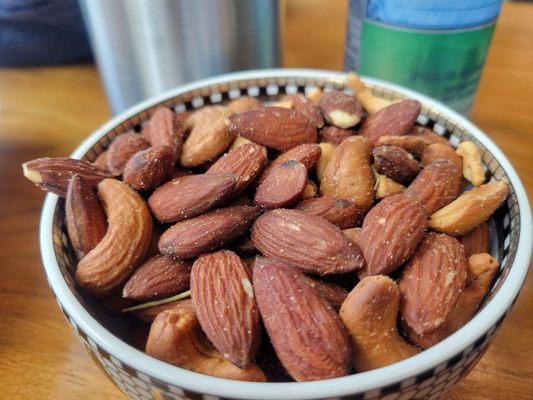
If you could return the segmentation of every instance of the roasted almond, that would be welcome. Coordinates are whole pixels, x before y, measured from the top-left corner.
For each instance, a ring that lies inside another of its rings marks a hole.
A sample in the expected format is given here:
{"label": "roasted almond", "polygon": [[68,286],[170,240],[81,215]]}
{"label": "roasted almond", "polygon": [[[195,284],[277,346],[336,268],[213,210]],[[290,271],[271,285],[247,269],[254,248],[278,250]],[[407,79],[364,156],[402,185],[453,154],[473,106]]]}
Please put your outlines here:
{"label": "roasted almond", "polygon": [[247,237],[242,237],[244,238],[239,239],[232,244],[232,249],[240,255],[252,255],[257,254],[257,250],[251,238]]}
{"label": "roasted almond", "polygon": [[420,137],[429,141],[430,144],[437,143],[445,145],[451,147],[451,145],[446,138],[434,132],[429,129],[422,126],[414,126],[408,134],[411,136]]}
{"label": "roasted almond", "polygon": [[447,160],[455,164],[462,172],[462,159],[458,156],[453,148],[448,144],[435,143],[426,147],[423,152],[421,158],[421,162],[422,166],[427,166],[433,161],[443,160]]}
{"label": "roasted almond", "polygon": [[421,204],[403,195],[394,195],[384,199],[369,211],[364,220],[358,244],[363,253],[366,265],[359,273],[360,276],[387,274],[391,273],[408,260],[423,237],[426,226],[426,220],[427,216]]}
{"label": "roasted almond", "polygon": [[464,235],[489,218],[496,209],[498,209],[508,196],[509,191],[508,184],[502,180],[485,184],[465,192],[452,202],[431,215],[428,225],[432,229],[455,236]]}
{"label": "roasted almond", "polygon": [[420,112],[421,106],[420,102],[413,100],[404,100],[400,102],[392,104],[370,115],[363,123],[358,133],[373,142],[375,142],[382,136],[405,135],[411,130]]}
{"label": "roasted almond", "polygon": [[159,241],[159,248],[162,253],[180,259],[187,259],[194,258],[207,252],[217,250],[238,237],[246,231],[259,214],[259,210],[255,207],[243,206],[221,208],[206,213],[200,216],[179,222],[174,225],[165,232],[161,237]]}
{"label": "roasted almond", "polygon": [[420,165],[413,156],[404,149],[394,146],[378,146],[372,152],[374,160],[374,167],[377,172],[384,175],[401,184],[408,184],[416,177],[420,170]]}
{"label": "roasted almond", "polygon": [[229,118],[230,122],[229,127],[230,131],[240,136],[244,136],[254,142],[265,146],[271,148],[284,151],[301,144],[306,143],[316,143],[317,139],[317,132],[315,127],[308,121],[306,117],[299,112],[295,110],[277,107],[264,107],[233,115]]}
{"label": "roasted almond", "polygon": [[309,285],[303,274],[279,261],[262,258],[258,258],[255,263],[253,273],[254,289],[259,309],[265,326],[277,355],[288,373],[297,381],[307,381],[325,379],[347,375],[350,371],[351,350],[347,333],[337,314],[330,304]]}
{"label": "roasted almond", "polygon": [[359,224],[362,220],[364,211],[350,201],[327,196],[325,197],[313,198],[300,202],[295,208],[299,210],[314,215],[319,216],[336,225],[341,229],[345,229],[353,227]]}
{"label": "roasted almond", "polygon": [[85,182],[92,186],[96,186],[101,180],[112,177],[108,172],[90,163],[80,160],[64,157],[60,157],[52,158],[46,157],[32,160],[22,164],[24,176],[43,190],[51,192],[63,197],[66,196],[68,186],[71,179],[75,174],[83,178]]}
{"label": "roasted almond", "polygon": [[334,150],[322,176],[320,187],[321,194],[324,196],[331,196],[352,201],[357,206],[367,211],[372,206],[374,198],[374,180],[370,164],[370,160],[372,148],[371,142],[364,138],[358,136],[354,136],[346,139],[339,145]]}
{"label": "roasted almond", "polygon": [[450,203],[458,197],[461,191],[462,181],[461,171],[457,166],[448,160],[438,160],[430,163],[421,171],[405,192],[406,196],[412,198],[421,202],[429,215]]}
{"label": "roasted almond", "polygon": [[359,123],[363,115],[363,111],[362,107],[354,97],[340,91],[334,90],[323,94],[320,100],[320,107],[327,122],[340,128],[344,129],[353,127]]}
{"label": "roasted almond", "polygon": [[103,152],[99,154],[95,160],[94,159],[93,164],[100,168],[104,171],[109,172],[107,166],[107,161],[108,151],[103,151]]}
{"label": "roasted almond", "polygon": [[292,205],[300,199],[307,182],[307,168],[301,163],[293,160],[289,160],[275,166],[270,170],[268,174],[259,185],[255,194],[254,203],[268,210],[276,208],[285,207]]}
{"label": "roasted almond", "polygon": [[174,152],[169,146],[159,146],[157,147],[151,147],[145,150],[138,152],[130,158],[125,167],[123,173],[123,181],[136,190],[151,190],[155,189],[168,179],[172,173],[174,166]]}
{"label": "roasted almond", "polygon": [[142,136],[136,133],[130,132],[131,133],[126,133],[119,136],[112,142],[108,150],[107,157],[107,170],[116,175],[121,175],[126,164],[132,156],[138,152],[147,149],[151,144]]}
{"label": "roasted almond", "polygon": [[78,257],[81,258],[96,246],[102,239],[105,235],[107,229],[104,212],[96,195],[92,187],[88,184],[79,175],[74,175],[69,183],[65,205],[65,216],[68,235],[72,246]]}
{"label": "roasted almond", "polygon": [[461,243],[464,247],[466,256],[469,257],[474,254],[483,253],[488,253],[489,249],[489,227],[484,221],[468,233],[460,237],[459,239]]}
{"label": "roasted almond", "polygon": [[353,129],[345,129],[339,128],[335,126],[325,126],[320,132],[320,137],[322,142],[327,142],[337,145],[341,143],[344,139],[354,135]]}
{"label": "roasted almond", "polygon": [[183,118],[178,117],[173,111],[166,107],[159,107],[153,114],[143,130],[143,134],[153,147],[160,146],[168,146],[174,151],[175,160],[180,158],[183,142],[183,138],[185,131],[185,124]]}
{"label": "roasted almond", "polygon": [[241,368],[245,368],[253,362],[261,339],[261,329],[257,307],[247,267],[235,253],[227,250],[223,250],[201,256],[194,262],[191,277],[191,294],[196,314],[203,330],[208,338],[224,357]]}
{"label": "roasted almond", "polygon": [[259,174],[267,162],[266,148],[256,144],[250,143],[231,150],[219,158],[206,172],[206,174],[217,173],[231,173],[236,175],[237,181],[232,196],[237,196],[245,190],[248,186]]}
{"label": "roasted almond", "polygon": [[234,135],[229,131],[226,122],[227,118],[232,114],[232,111],[226,107],[220,106],[206,106],[194,112],[186,121],[185,128],[191,130],[183,145],[180,162],[183,167],[194,167],[202,165],[209,161],[214,159],[224,152],[234,139]]}
{"label": "roasted almond", "polygon": [[465,286],[466,280],[466,259],[463,248],[457,239],[443,234],[428,233],[405,268],[399,281],[399,285],[401,296],[401,315],[407,326],[418,334],[423,335],[436,329],[443,324],[455,306]]}
{"label": "roasted almond", "polygon": [[292,98],[292,108],[299,112],[307,118],[311,124],[318,128],[324,127],[324,121],[322,113],[319,107],[315,104],[308,98],[301,94],[295,94]]}
{"label": "roasted almond", "polygon": [[182,292],[189,289],[191,262],[175,260],[173,258],[161,255],[158,255],[149,259],[137,269],[127,282],[122,291],[123,297],[143,302],[166,298]]}
{"label": "roasted almond", "polygon": [[238,179],[235,174],[225,173],[210,173],[212,174],[189,175],[178,178],[165,184],[157,189],[148,199],[148,204],[155,217],[161,222],[175,222],[192,217],[196,216],[225,201],[234,193],[234,189]]}
{"label": "roasted almond", "polygon": [[335,225],[320,217],[297,210],[277,209],[268,212],[259,217],[254,224],[251,237],[258,250],[267,257],[276,258],[307,272],[321,274],[336,274],[351,271],[362,267],[363,261],[359,249],[350,242]]}
{"label": "roasted almond", "polygon": [[304,280],[325,300],[335,309],[338,310],[348,295],[348,291],[342,287],[336,284],[328,282],[324,282],[317,279],[313,279],[304,275]]}
{"label": "roasted almond", "polygon": [[384,145],[391,146],[395,146],[403,149],[421,158],[421,156],[426,147],[433,143],[428,139],[424,137],[411,135],[404,135],[402,136],[381,136],[376,142],[376,146],[380,146]]}

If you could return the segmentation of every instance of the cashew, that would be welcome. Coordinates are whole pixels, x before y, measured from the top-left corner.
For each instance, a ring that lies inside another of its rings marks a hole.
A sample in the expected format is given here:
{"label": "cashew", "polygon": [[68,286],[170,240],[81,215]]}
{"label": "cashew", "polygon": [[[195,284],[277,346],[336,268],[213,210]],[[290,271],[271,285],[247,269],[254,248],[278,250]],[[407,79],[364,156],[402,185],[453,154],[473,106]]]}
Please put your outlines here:
{"label": "cashew", "polygon": [[258,107],[262,104],[255,98],[247,96],[243,96],[239,98],[231,101],[228,105],[228,109],[234,113],[238,113],[246,111]]}
{"label": "cashew", "polygon": [[229,149],[230,150],[240,147],[246,144],[253,143],[253,142],[246,138],[242,136],[237,136],[233,141]]}
{"label": "cashew", "polygon": [[322,96],[323,92],[321,88],[317,87],[315,87],[307,94],[307,98],[309,98],[314,104],[318,105]]}
{"label": "cashew", "polygon": [[316,165],[316,173],[319,181],[321,181],[324,175],[325,170],[333,152],[336,146],[328,142],[324,142],[319,144],[321,150],[321,154],[319,159]]}
{"label": "cashew", "polygon": [[400,335],[397,329],[397,320],[399,308],[400,295],[399,290],[395,282],[387,276],[376,275],[362,279],[350,293],[342,305],[340,311],[340,316],[350,333],[352,342],[354,363],[357,371],[365,371],[385,366],[402,360],[418,353],[418,349],[405,341]]}
{"label": "cashew", "polygon": [[350,72],[347,77],[346,84],[353,92],[358,101],[362,104],[366,111],[371,114],[376,112],[394,103],[393,101],[383,99],[372,94],[372,93],[364,84],[356,73]]}
{"label": "cashew", "polygon": [[378,200],[392,195],[399,194],[403,193],[406,189],[406,187],[383,175],[375,173],[375,178],[376,180],[374,189],[375,191],[375,196]]}
{"label": "cashew", "polygon": [[472,141],[462,141],[457,147],[456,153],[463,159],[463,176],[475,186],[480,186],[485,180],[485,174],[482,163],[480,150]]}
{"label": "cashew", "polygon": [[146,348],[147,354],[161,360],[186,369],[209,375],[230,379],[249,381],[266,381],[266,377],[259,367],[254,364],[242,369],[234,365],[223,357],[209,342],[201,330],[198,320],[193,312],[173,309],[164,311],[158,314],[151,326]]}
{"label": "cashew", "polygon": [[342,230],[343,234],[349,238],[352,242],[356,244],[358,240],[360,235],[361,229],[360,227],[354,227],[356,228],[351,228]]}

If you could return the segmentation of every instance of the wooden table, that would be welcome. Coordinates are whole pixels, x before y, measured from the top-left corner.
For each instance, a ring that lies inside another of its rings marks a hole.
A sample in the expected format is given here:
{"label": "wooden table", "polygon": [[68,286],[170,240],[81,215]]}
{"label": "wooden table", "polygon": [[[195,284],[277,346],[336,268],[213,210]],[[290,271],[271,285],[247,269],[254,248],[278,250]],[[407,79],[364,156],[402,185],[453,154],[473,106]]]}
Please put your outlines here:
{"label": "wooden table", "polygon": [[[7,399],[81,399],[124,398],[95,366],[78,343],[63,318],[47,285],[41,265],[37,238],[38,220],[44,194],[22,178],[20,163],[42,155],[56,156],[70,153],[83,138],[109,118],[109,112],[98,75],[92,66],[67,66],[63,67],[16,69],[0,69],[0,263],[2,274],[0,285],[0,397]],[[531,101],[533,90],[533,5],[524,3],[506,3],[498,24],[472,116],[473,121],[489,134],[508,156],[518,171],[531,197],[533,193],[533,107]],[[452,399],[532,399],[533,394],[533,280],[531,274],[513,310],[488,352],[471,374],[453,391]],[[346,5],[344,1],[321,1],[300,0],[287,2],[284,17],[292,22],[284,25],[284,62],[286,66],[341,69],[342,61]]]}

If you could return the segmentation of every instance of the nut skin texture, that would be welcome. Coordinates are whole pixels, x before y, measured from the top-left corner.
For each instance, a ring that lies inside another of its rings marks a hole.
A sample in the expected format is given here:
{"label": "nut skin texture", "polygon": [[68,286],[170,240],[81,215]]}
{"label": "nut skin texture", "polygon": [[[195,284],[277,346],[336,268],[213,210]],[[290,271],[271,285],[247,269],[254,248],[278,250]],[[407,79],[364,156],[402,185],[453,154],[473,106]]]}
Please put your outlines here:
{"label": "nut skin texture", "polygon": [[114,179],[106,179],[98,185],[98,195],[102,203],[107,216],[108,228],[106,234],[96,247],[79,261],[75,275],[75,280],[80,288],[95,296],[104,296],[112,293],[120,288],[143,260],[149,245],[152,232],[152,218],[144,200],[137,193],[124,183]]}
{"label": "nut skin texture", "polygon": [[363,115],[363,111],[362,107],[354,97],[340,91],[335,90],[323,94],[320,101],[320,107],[327,122],[339,128],[344,129],[351,128],[359,123]]}
{"label": "nut skin texture", "polygon": [[412,135],[404,135],[402,136],[381,136],[376,142],[376,146],[380,146],[384,145],[391,146],[395,146],[403,149],[421,158],[421,156],[426,147],[433,143],[428,139],[424,137]]}
{"label": "nut skin texture", "polygon": [[481,253],[488,253],[489,249],[489,227],[484,221],[468,233],[460,237],[459,239],[461,243],[464,247],[466,256],[469,257],[474,254]]}
{"label": "nut skin texture", "polygon": [[361,372],[383,367],[410,357],[420,352],[416,347],[407,343],[398,332],[397,325],[400,297],[398,286],[391,278],[381,275],[377,275],[363,278],[349,294],[341,306],[339,315],[349,332],[352,344],[354,366],[357,371]]}
{"label": "nut skin texture", "polygon": [[233,251],[222,250],[215,253],[202,255],[194,262],[191,277],[191,295],[197,317],[203,330],[208,338],[222,355],[234,364],[241,368],[245,368],[253,362],[261,340],[261,329],[259,315],[247,266],[243,262]]}
{"label": "nut skin texture", "polygon": [[433,331],[441,326],[446,320],[454,308],[465,287],[467,263],[463,248],[457,239],[444,234],[428,233],[405,268],[399,281],[399,285],[401,296],[401,312],[402,318],[410,329],[420,335],[424,335]]}
{"label": "nut skin texture", "polygon": [[359,273],[360,277],[392,273],[410,257],[423,237],[426,226],[426,220],[427,216],[421,204],[415,200],[410,199],[403,195],[394,195],[384,199],[368,212],[364,220],[358,244],[364,255],[366,265]]}
{"label": "nut skin texture", "polygon": [[478,147],[472,141],[463,141],[458,146],[456,152],[462,159],[463,163],[463,176],[475,186],[480,186],[485,180],[485,174],[481,158],[481,153]]}
{"label": "nut skin texture", "polygon": [[226,122],[227,118],[233,113],[227,107],[219,106],[206,106],[195,112],[188,118],[185,124],[186,129],[191,131],[184,142],[180,159],[181,166],[188,168],[202,165],[209,161],[214,159],[224,152],[234,139],[235,136],[229,131]]}
{"label": "nut skin texture", "polygon": [[319,216],[323,218],[337,226],[341,229],[346,229],[357,226],[362,220],[363,214],[363,210],[359,209],[355,204],[347,200],[326,196],[305,200],[299,203],[295,208],[299,210],[314,215]]}
{"label": "nut skin texture", "polygon": [[371,142],[364,138],[359,136],[354,136],[346,139],[339,145],[334,150],[322,176],[320,187],[321,196],[331,196],[352,201],[357,206],[367,211],[372,206],[374,199],[374,179],[370,164],[372,146]]}
{"label": "nut skin texture", "polygon": [[190,175],[181,177],[166,183],[157,189],[148,199],[148,204],[154,216],[161,222],[176,222],[199,215],[219,204],[227,200],[234,192],[238,179],[235,174],[223,173],[211,173],[213,174]]}
{"label": "nut skin texture", "polygon": [[468,257],[468,274],[471,275],[471,281],[467,283],[454,308],[449,314],[445,322],[437,329],[424,335],[418,335],[414,331],[407,329],[409,339],[420,346],[425,349],[430,347],[438,343],[458,330],[468,322],[474,315],[482,301],[488,292],[492,281],[498,270],[498,261],[486,253],[479,253]]}
{"label": "nut skin texture", "polygon": [[376,172],[375,177],[376,182],[374,187],[375,191],[375,199],[382,199],[393,195],[405,193],[406,187],[398,183],[384,175],[378,174]]}
{"label": "nut skin texture", "polygon": [[265,326],[277,355],[288,373],[297,381],[307,381],[325,379],[347,375],[350,371],[351,350],[347,333],[337,314],[330,304],[307,283],[303,274],[292,267],[281,262],[263,258],[257,258],[253,270],[253,280],[258,306]]}
{"label": "nut skin texture", "polygon": [[296,203],[301,197],[307,182],[307,168],[301,163],[293,160],[289,160],[277,165],[272,168],[264,179],[259,185],[255,194],[254,203],[264,209],[269,210],[282,207],[287,207]]}
{"label": "nut skin texture", "polygon": [[231,197],[235,197],[242,193],[259,174],[268,161],[265,147],[252,143],[243,145],[231,150],[219,158],[206,172],[206,174],[217,173],[234,173],[237,177],[237,181]]}
{"label": "nut skin texture", "polygon": [[133,155],[140,151],[145,150],[150,147],[150,143],[142,136],[136,133],[130,132],[131,133],[126,133],[119,136],[112,142],[107,152],[107,170],[111,172],[114,175],[121,175],[126,164]]}
{"label": "nut skin texture", "polygon": [[400,102],[392,104],[370,115],[363,123],[359,131],[360,135],[375,143],[381,136],[399,136],[407,134],[412,128],[420,112],[421,104],[415,100],[404,100]]}
{"label": "nut skin texture", "polygon": [[123,181],[129,185],[134,189],[140,191],[151,190],[155,189],[168,179],[172,174],[174,166],[174,152],[169,146],[157,146],[138,152],[127,162],[123,172]]}
{"label": "nut skin texture", "polygon": [[408,184],[416,177],[420,170],[420,165],[413,156],[404,149],[394,146],[379,146],[372,151],[374,162],[374,167],[377,172],[384,175],[397,182],[404,185]]}
{"label": "nut skin texture", "polygon": [[321,150],[320,156],[316,164],[316,175],[320,183],[322,181],[328,164],[332,156],[336,146],[331,143],[325,142],[321,142],[319,146]]}
{"label": "nut skin texture", "polygon": [[325,126],[320,132],[320,137],[322,142],[328,142],[334,144],[332,145],[337,145],[341,143],[345,139],[349,137],[354,135],[354,129],[345,129],[339,128],[335,126]]}
{"label": "nut skin texture", "polygon": [[172,309],[159,313],[152,323],[146,347],[146,353],[158,359],[183,368],[208,375],[237,380],[265,382],[266,378],[260,368],[255,365],[251,365],[243,369],[236,366],[222,356],[209,342],[203,333],[197,318],[194,313]]}
{"label": "nut skin texture", "polygon": [[70,180],[75,175],[82,177],[90,186],[95,186],[104,179],[112,177],[110,173],[92,164],[85,161],[64,157],[57,157],[53,158],[45,157],[29,161],[23,164],[23,172],[25,177],[43,190],[65,197]]}
{"label": "nut skin texture", "polygon": [[447,160],[438,160],[432,162],[423,169],[409,186],[405,192],[406,196],[416,200],[420,201],[429,215],[450,203],[458,197],[461,191],[462,183],[462,177],[460,169],[454,164]]}
{"label": "nut skin texture", "polygon": [[317,139],[317,129],[307,119],[304,115],[295,110],[278,107],[263,107],[232,115],[229,119],[230,123],[229,128],[232,133],[243,136],[254,142],[264,146],[278,150],[285,151],[303,143],[316,143]]}
{"label": "nut skin texture", "polygon": [[254,224],[252,230],[252,240],[259,251],[266,257],[275,258],[301,269],[306,272],[323,275],[334,274],[352,271],[362,267],[363,259],[358,248],[349,241],[336,226],[324,219],[298,210],[279,209],[268,212],[259,217]]}
{"label": "nut skin texture", "polygon": [[151,301],[166,298],[182,292],[188,290],[190,280],[191,262],[175,260],[173,258],[161,255],[158,255],[148,260],[138,268],[130,278],[124,287],[122,293],[122,297],[136,300],[142,302]]}
{"label": "nut skin texture", "polygon": [[315,104],[308,98],[301,94],[295,94],[292,98],[292,108],[297,111],[304,115],[309,121],[313,125],[318,128],[322,128],[324,125],[324,121],[322,113],[319,107]]}
{"label": "nut skin texture", "polygon": [[423,152],[421,158],[421,163],[424,167],[428,165],[433,161],[442,160],[447,160],[453,163],[462,171],[463,167],[463,163],[461,157],[458,156],[453,148],[448,144],[435,143],[426,147]]}
{"label": "nut skin texture", "polygon": [[97,245],[105,235],[107,229],[105,215],[98,199],[92,187],[88,184],[80,176],[74,175],[69,183],[65,205],[65,215],[68,235],[72,246],[79,260]]}
{"label": "nut skin texture", "polygon": [[160,146],[169,146],[173,151],[175,160],[180,158],[183,144],[183,138],[185,131],[185,121],[183,116],[174,113],[173,111],[166,107],[159,107],[153,114],[144,128],[142,133],[153,147]]}
{"label": "nut skin texture", "polygon": [[313,279],[303,275],[306,282],[324,299],[336,310],[339,310],[342,304],[348,295],[348,291],[342,287],[336,284]]}
{"label": "nut skin texture", "polygon": [[207,252],[217,250],[238,237],[246,231],[259,214],[258,208],[246,206],[237,206],[217,209],[206,213],[200,216],[179,222],[174,225],[164,232],[159,241],[159,249],[162,254],[168,255],[178,259],[188,259],[197,257]]}
{"label": "nut skin texture", "polygon": [[454,201],[432,214],[427,225],[437,231],[446,233],[453,236],[460,236],[469,232],[481,223],[486,221],[501,205],[507,197],[509,192],[508,184],[503,181],[496,181],[485,184],[463,193]]}
{"label": "nut skin texture", "polygon": [[190,313],[194,313],[194,307],[190,298],[186,298],[188,299],[178,300],[147,308],[140,309],[133,312],[132,313],[136,318],[143,322],[152,323],[157,316],[157,315],[163,312],[169,310],[175,310],[179,312],[183,311]]}

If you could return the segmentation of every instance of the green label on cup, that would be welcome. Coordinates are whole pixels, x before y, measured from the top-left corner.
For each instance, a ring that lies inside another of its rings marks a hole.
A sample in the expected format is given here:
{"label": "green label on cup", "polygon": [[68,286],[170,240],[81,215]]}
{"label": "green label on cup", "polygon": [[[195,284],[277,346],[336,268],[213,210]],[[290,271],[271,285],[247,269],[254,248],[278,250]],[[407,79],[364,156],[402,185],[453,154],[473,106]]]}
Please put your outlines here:
{"label": "green label on cup", "polygon": [[445,103],[463,114],[468,113],[478,85],[494,28],[494,23],[467,30],[429,31],[406,29],[365,20],[363,24],[359,70],[361,74],[388,80],[424,93]]}

